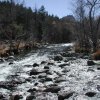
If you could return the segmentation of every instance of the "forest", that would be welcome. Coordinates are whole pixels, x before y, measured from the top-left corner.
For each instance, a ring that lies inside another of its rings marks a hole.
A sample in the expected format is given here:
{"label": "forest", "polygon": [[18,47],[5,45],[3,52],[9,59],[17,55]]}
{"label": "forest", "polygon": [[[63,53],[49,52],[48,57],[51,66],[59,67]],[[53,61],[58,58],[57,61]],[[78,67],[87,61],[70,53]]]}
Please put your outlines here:
{"label": "forest", "polygon": [[24,6],[24,5],[25,4],[16,2],[13,0],[7,0],[3,1],[0,1],[0,38],[1,44],[5,42],[9,44],[10,50],[15,48],[14,46],[17,45],[16,48],[17,50],[22,42],[23,45],[23,42],[28,45],[31,44],[33,45],[33,42],[44,43],[62,43],[71,42],[71,36],[73,33],[73,27],[75,20],[75,18],[71,15],[66,16],[65,18],[61,18],[61,19],[58,17],[53,15],[49,15],[47,11],[46,11],[44,6],[41,6],[40,10],[39,8],[38,10],[35,6],[33,10],[29,7],[29,8]]}

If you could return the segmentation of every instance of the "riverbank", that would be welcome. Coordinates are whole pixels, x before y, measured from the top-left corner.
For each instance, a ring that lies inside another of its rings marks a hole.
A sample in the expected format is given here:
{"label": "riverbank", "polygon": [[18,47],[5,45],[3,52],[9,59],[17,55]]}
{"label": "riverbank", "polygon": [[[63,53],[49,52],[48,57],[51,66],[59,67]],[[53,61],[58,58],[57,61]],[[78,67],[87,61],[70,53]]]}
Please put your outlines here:
{"label": "riverbank", "polygon": [[0,57],[7,57],[13,55],[17,55],[25,51],[39,48],[42,44],[35,42],[28,42],[22,41],[18,42],[20,41],[16,42],[13,41],[12,44],[8,44],[10,43],[6,41],[7,42],[0,42]]}

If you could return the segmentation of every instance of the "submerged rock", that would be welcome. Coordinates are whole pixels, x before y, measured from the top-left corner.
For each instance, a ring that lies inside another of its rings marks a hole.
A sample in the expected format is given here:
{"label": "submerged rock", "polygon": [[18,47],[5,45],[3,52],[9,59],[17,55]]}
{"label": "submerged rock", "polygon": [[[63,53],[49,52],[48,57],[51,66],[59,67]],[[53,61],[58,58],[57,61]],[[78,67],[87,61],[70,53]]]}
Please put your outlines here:
{"label": "submerged rock", "polygon": [[94,97],[96,94],[96,92],[87,92],[85,95],[89,97]]}

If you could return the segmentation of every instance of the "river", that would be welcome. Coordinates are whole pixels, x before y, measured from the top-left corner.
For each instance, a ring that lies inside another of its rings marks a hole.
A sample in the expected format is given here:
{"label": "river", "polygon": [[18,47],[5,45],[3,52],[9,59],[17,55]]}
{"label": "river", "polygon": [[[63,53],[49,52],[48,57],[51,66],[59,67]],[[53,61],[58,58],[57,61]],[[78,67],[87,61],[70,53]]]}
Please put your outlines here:
{"label": "river", "polygon": [[[82,56],[79,54],[74,53],[73,49],[73,45],[74,44],[71,43],[67,44],[59,44],[45,45],[39,49],[35,50],[33,50],[29,53],[23,55],[25,56],[20,56],[5,58],[3,59],[4,61],[0,63],[0,98],[4,98],[0,100],[100,100],[100,73],[99,66],[96,65],[92,66],[87,66],[88,55]],[[45,90],[49,87],[55,86],[55,84],[58,91],[54,93],[54,90]],[[15,95],[18,95],[19,99],[11,99],[11,97],[17,96]],[[54,57],[58,56],[58,60],[56,57],[54,61]],[[32,70],[36,70],[33,73]],[[60,59],[59,56],[63,58]]]}

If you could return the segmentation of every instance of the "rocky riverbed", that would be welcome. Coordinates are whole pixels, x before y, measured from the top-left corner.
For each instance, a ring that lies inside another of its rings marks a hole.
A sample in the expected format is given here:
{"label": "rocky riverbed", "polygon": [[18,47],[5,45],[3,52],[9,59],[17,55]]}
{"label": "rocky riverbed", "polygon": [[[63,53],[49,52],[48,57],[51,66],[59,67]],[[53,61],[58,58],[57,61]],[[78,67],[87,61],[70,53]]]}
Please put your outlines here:
{"label": "rocky riverbed", "polygon": [[23,56],[15,57],[11,57],[0,59],[0,100],[100,100],[100,66],[95,64],[90,66],[87,65],[87,60],[88,62],[89,56],[86,54],[78,54],[73,52],[73,44],[55,44],[51,45],[45,45],[39,49],[34,51],[34,50],[30,52],[30,53]]}

